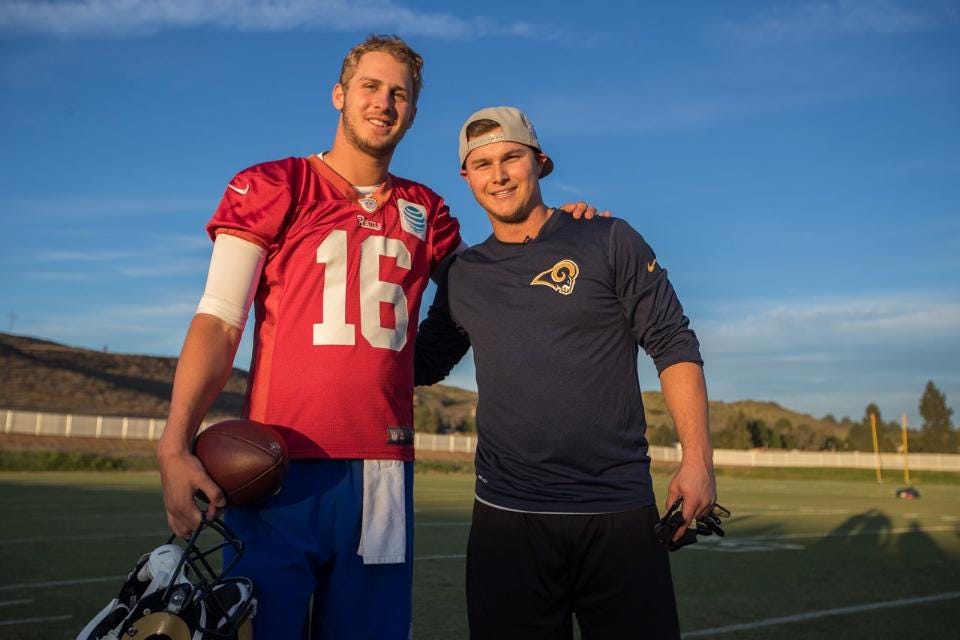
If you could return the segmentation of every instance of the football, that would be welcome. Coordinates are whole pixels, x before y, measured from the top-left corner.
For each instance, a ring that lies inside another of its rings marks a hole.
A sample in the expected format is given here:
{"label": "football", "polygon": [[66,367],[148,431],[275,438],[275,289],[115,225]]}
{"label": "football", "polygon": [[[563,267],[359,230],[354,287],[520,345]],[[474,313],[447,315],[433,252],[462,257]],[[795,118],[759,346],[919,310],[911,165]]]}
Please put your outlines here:
{"label": "football", "polygon": [[200,432],[194,443],[194,452],[211,478],[225,493],[227,506],[249,507],[259,505],[279,491],[287,473],[288,459],[286,444],[278,432],[270,426],[244,419],[232,419],[217,423]]}

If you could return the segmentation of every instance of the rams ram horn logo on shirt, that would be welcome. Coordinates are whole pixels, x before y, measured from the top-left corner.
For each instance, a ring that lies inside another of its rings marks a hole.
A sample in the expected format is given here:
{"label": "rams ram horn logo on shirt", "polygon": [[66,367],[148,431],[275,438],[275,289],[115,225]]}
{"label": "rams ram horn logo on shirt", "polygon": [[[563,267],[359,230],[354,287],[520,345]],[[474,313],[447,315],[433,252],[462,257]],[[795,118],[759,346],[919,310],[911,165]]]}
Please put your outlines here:
{"label": "rams ram horn logo on shirt", "polygon": [[568,295],[572,293],[579,273],[579,269],[576,263],[568,259],[563,259],[558,262],[551,268],[539,274],[531,281],[530,285],[543,285],[549,287],[563,295]]}
{"label": "rams ram horn logo on shirt", "polygon": [[425,206],[417,204],[398,198],[397,203],[400,216],[401,227],[409,233],[425,241],[427,224],[427,211]]}

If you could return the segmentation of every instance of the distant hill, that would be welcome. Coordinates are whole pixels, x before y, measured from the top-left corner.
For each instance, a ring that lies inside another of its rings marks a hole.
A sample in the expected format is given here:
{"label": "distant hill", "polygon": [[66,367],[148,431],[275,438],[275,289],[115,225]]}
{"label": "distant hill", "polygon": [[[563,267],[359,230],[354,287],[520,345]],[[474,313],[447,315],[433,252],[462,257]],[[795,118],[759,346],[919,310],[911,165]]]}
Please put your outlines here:
{"label": "distant hill", "polygon": [[[733,402],[710,401],[708,407],[710,428],[713,433],[725,428],[730,419],[742,414],[749,420],[760,420],[771,426],[782,420],[787,420],[794,426],[806,424],[813,430],[830,436],[844,437],[849,429],[841,424],[821,420],[812,416],[783,407],[776,403],[767,401],[742,400]],[[647,422],[651,425],[664,424],[673,425],[662,394],[658,392],[642,392]]]}
{"label": "distant hill", "polygon": [[[102,352],[72,347],[36,338],[0,333],[0,408],[97,415],[163,418],[167,415],[177,358]],[[728,402],[711,401],[709,407],[711,431],[721,430],[739,413],[772,426],[780,420],[789,420],[793,426],[808,425],[810,429],[821,434],[842,437],[846,435],[846,427],[784,408],[773,402],[748,401]],[[477,393],[455,387],[437,386],[415,389],[415,404],[418,414],[432,412],[440,425],[472,429]],[[242,409],[248,377],[247,371],[235,368],[229,381],[210,412],[210,418],[239,415]],[[643,392],[648,425],[673,425],[660,392]]]}
{"label": "distant hill", "polygon": [[[0,408],[63,413],[154,418],[165,418],[168,412],[177,358],[103,352],[73,347],[35,338],[0,332]],[[476,404],[476,393],[459,388],[437,385],[416,390],[416,405],[436,412],[444,425],[459,425],[472,418]],[[208,418],[237,416],[242,412],[249,373],[235,367],[230,379],[209,413]]]}
{"label": "distant hill", "polygon": [[[160,357],[92,351],[28,337],[0,333],[0,407],[51,412],[114,416],[166,418],[177,359]],[[247,381],[247,372],[235,368],[228,383],[211,410],[211,416],[237,416],[242,409]]]}

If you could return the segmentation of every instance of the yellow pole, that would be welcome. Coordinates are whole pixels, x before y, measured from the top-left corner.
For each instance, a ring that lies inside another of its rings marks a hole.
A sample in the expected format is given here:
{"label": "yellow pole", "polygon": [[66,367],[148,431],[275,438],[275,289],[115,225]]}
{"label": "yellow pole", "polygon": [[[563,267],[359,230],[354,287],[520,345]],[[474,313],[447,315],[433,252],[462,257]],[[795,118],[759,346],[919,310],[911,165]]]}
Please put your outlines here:
{"label": "yellow pole", "polygon": [[908,462],[908,421],[905,412],[902,415],[902,440],[904,460],[904,476],[905,484],[909,486],[910,484]]}
{"label": "yellow pole", "polygon": [[870,419],[871,423],[873,444],[875,453],[875,461],[877,481],[878,483],[882,483],[881,463],[878,442],[876,414],[870,413]]}

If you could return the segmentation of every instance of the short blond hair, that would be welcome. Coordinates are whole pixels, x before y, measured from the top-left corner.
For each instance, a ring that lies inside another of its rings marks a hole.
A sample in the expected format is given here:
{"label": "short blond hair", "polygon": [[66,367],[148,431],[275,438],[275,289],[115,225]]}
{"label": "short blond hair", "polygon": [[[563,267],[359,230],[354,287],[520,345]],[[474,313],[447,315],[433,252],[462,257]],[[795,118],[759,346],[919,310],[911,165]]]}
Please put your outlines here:
{"label": "short blond hair", "polygon": [[339,83],[346,87],[353,75],[362,56],[371,52],[382,52],[391,54],[398,62],[405,63],[410,70],[413,81],[413,103],[416,104],[423,84],[422,77],[423,58],[414,50],[399,36],[386,34],[371,34],[362,42],[352,48],[347,54],[343,61],[340,74]]}

